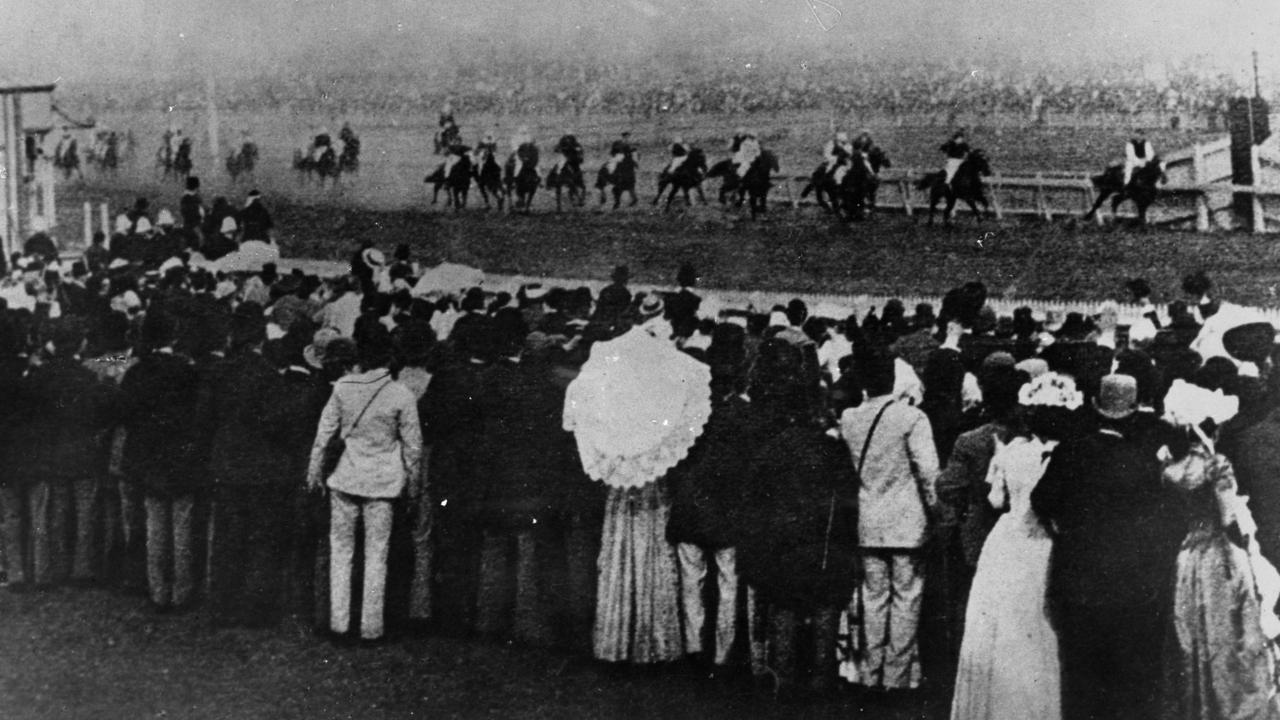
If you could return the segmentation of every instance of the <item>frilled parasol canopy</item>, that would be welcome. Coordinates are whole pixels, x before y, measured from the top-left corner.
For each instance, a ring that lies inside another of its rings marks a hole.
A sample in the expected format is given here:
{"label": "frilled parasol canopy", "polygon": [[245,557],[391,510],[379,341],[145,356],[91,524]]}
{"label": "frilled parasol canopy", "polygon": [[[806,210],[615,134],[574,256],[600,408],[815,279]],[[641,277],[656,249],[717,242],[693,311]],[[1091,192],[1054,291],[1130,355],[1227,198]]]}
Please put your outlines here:
{"label": "frilled parasol canopy", "polygon": [[710,368],[675,348],[665,340],[651,336],[644,328],[636,328],[614,340],[595,344],[579,375],[567,389],[563,419],[565,429],[574,433],[584,469],[590,477],[618,488],[640,487],[661,477],[687,455],[710,416]]}

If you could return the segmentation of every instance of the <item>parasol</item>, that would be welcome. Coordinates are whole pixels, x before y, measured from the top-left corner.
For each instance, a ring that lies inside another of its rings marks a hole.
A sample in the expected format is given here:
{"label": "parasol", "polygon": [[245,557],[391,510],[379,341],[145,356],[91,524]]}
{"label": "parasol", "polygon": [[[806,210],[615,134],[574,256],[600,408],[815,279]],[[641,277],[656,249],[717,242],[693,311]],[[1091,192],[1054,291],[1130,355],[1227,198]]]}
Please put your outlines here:
{"label": "parasol", "polygon": [[686,456],[710,417],[710,369],[661,338],[653,337],[642,325],[614,340],[595,344],[579,375],[567,389],[564,413],[564,429],[574,432],[583,466],[589,476],[615,488],[639,487],[660,478]]}
{"label": "parasol", "polygon": [[444,262],[434,267],[426,269],[414,287],[412,292],[413,296],[424,296],[433,291],[441,291],[447,293],[455,293],[469,288],[483,285],[485,278],[484,272],[476,268],[454,263]]}
{"label": "parasol", "polygon": [[280,252],[278,246],[255,240],[250,240],[242,243],[237,251],[232,252],[211,264],[215,271],[227,273],[260,272],[265,264],[278,262],[280,258]]}

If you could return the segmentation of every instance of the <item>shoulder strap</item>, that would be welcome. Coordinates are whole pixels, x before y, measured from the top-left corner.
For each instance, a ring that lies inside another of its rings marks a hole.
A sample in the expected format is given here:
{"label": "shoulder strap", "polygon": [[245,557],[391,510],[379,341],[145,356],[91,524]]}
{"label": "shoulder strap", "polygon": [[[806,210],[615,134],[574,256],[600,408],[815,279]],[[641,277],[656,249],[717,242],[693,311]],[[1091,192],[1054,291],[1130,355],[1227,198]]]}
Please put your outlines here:
{"label": "shoulder strap", "polygon": [[895,401],[890,399],[877,413],[869,429],[860,453],[857,469],[860,482],[864,463],[874,433],[877,428],[880,421],[886,411]]}
{"label": "shoulder strap", "polygon": [[344,440],[350,437],[353,433],[366,412],[373,402],[378,396],[392,381],[388,378],[373,394],[357,416],[351,427],[343,438]]}

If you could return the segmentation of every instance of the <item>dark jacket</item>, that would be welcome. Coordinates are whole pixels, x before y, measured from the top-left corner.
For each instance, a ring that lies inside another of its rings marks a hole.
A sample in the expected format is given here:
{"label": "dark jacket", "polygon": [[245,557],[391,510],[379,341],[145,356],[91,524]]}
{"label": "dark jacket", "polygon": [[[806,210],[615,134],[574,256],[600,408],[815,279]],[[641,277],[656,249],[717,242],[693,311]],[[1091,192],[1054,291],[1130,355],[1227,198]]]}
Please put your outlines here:
{"label": "dark jacket", "polygon": [[1173,560],[1185,530],[1179,500],[1162,485],[1159,461],[1140,444],[1100,430],[1059,445],[1031,497],[1033,509],[1054,528],[1054,545],[1050,569],[1049,592],[1050,601],[1089,606],[1140,606],[1158,601],[1172,580]]}
{"label": "dark jacket", "polygon": [[247,205],[239,214],[239,227],[243,230],[243,240],[254,240],[269,241],[269,231],[273,229],[274,225],[270,214],[259,199]]}
{"label": "dark jacket", "polygon": [[990,422],[960,435],[954,445],[947,464],[938,481],[937,487],[941,501],[952,508],[958,523],[959,538],[966,564],[975,568],[985,539],[1002,513],[991,506],[987,498],[990,491],[986,478],[995,449],[996,438],[1006,436],[1007,428],[1002,424]]}
{"label": "dark jacket", "polygon": [[743,478],[749,470],[751,457],[761,439],[758,425],[753,423],[748,402],[737,395],[717,401],[713,406],[711,416],[688,456],[668,474],[672,504],[665,535],[670,543],[691,543],[712,550],[732,546],[736,526],[740,521],[737,509]]}
{"label": "dark jacket", "polygon": [[96,467],[99,434],[112,423],[115,389],[104,383],[74,358],[54,358],[30,372],[18,385],[14,406],[16,422],[7,429],[7,440],[13,450],[9,467],[19,484],[77,479],[100,474],[105,468]]}
{"label": "dark jacket", "polygon": [[154,351],[146,355],[125,374],[121,387],[121,416],[128,434],[124,449],[124,470],[126,477],[141,484],[148,493],[163,496],[190,494],[200,487],[203,476],[196,468],[194,420],[199,387],[197,371],[188,357]]}
{"label": "dark jacket", "polygon": [[780,431],[755,451],[739,500],[744,522],[736,544],[738,571],[767,602],[802,612],[848,604],[856,580],[856,511],[858,487],[845,445],[826,436],[819,427],[793,426]]}
{"label": "dark jacket", "polygon": [[482,429],[479,447],[475,451],[479,461],[476,479],[482,498],[482,520],[491,526],[524,527],[535,521],[544,522],[564,509],[566,486],[572,476],[567,469],[576,450],[572,435],[562,428],[564,392],[552,383],[549,368],[542,364],[501,360],[483,371],[479,398]]}
{"label": "dark jacket", "polygon": [[241,351],[229,354],[226,358],[213,364],[201,384],[195,425],[201,441],[208,444],[201,449],[208,461],[203,463],[214,486],[285,486],[297,481],[289,476],[290,465],[285,438],[290,422],[298,422],[302,419],[285,417],[284,411],[288,406],[280,402],[285,390],[283,381],[273,366],[260,353]]}
{"label": "dark jacket", "polygon": [[1233,462],[1241,493],[1249,496],[1249,506],[1258,527],[1256,536],[1263,555],[1274,564],[1280,563],[1280,409],[1276,409],[1260,422],[1249,427],[1241,432],[1238,445],[1239,449]]}
{"label": "dark jacket", "polygon": [[423,447],[431,447],[428,475],[432,500],[437,508],[446,508],[450,516],[467,515],[476,511],[482,498],[476,483],[480,456],[476,451],[481,445],[484,431],[481,398],[484,365],[465,362],[447,365],[434,375],[425,394],[418,402],[419,418],[423,424]]}

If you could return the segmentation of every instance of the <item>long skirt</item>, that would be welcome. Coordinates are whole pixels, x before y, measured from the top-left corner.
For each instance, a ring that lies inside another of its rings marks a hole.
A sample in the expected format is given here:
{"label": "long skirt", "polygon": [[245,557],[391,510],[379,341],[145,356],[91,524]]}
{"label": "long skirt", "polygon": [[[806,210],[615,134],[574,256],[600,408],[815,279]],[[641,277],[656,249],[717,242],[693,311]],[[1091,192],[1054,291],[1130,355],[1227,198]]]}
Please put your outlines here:
{"label": "long skirt", "polygon": [[679,614],[679,585],[676,549],[664,537],[670,506],[663,483],[655,482],[636,489],[610,489],[607,497],[598,567],[596,616],[593,635],[594,655],[599,660],[640,664],[667,662],[681,658],[683,648]]}

